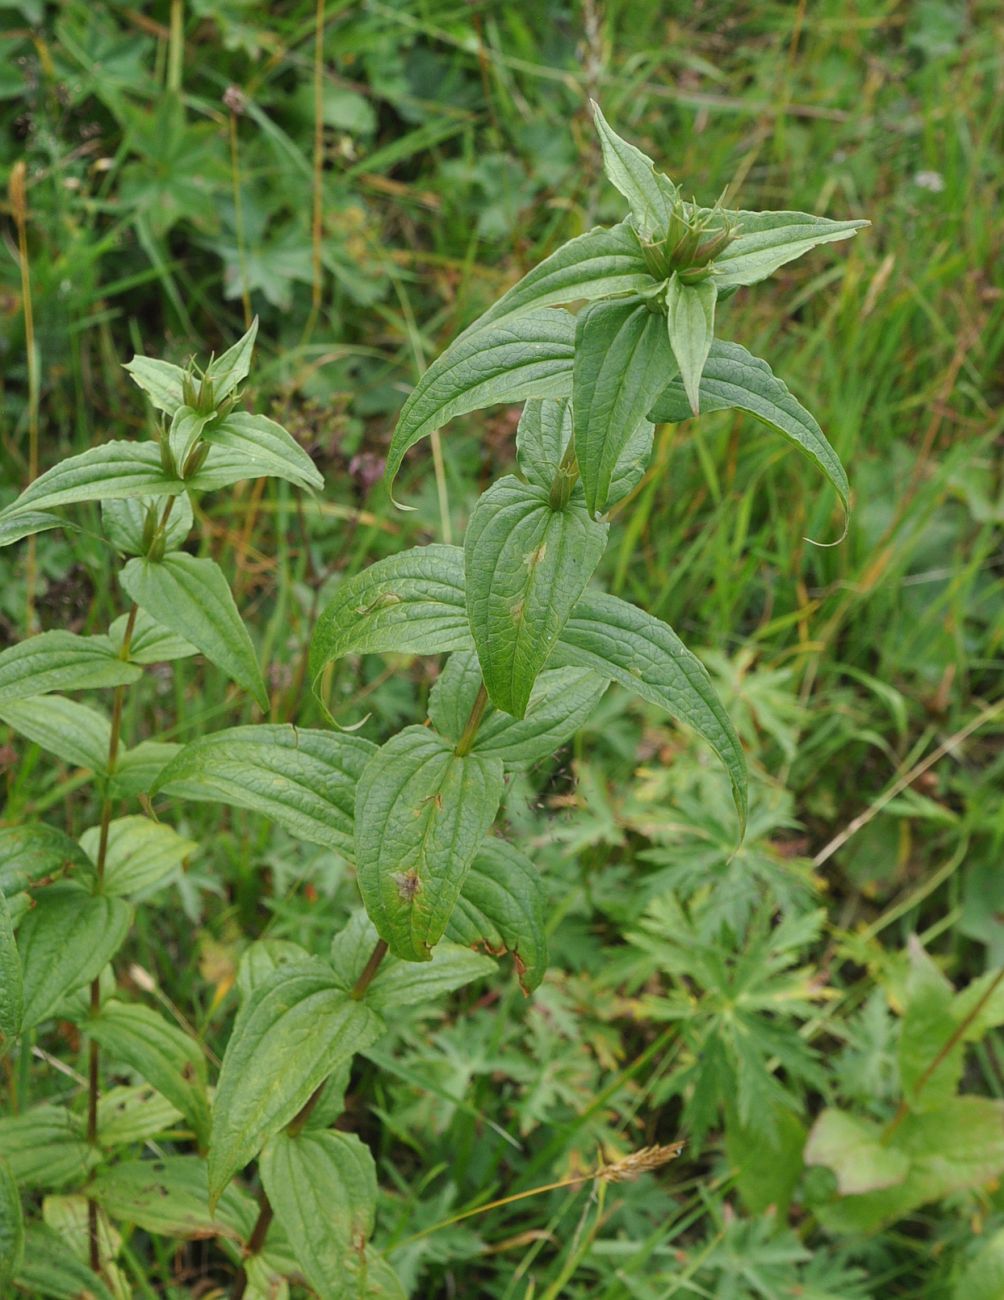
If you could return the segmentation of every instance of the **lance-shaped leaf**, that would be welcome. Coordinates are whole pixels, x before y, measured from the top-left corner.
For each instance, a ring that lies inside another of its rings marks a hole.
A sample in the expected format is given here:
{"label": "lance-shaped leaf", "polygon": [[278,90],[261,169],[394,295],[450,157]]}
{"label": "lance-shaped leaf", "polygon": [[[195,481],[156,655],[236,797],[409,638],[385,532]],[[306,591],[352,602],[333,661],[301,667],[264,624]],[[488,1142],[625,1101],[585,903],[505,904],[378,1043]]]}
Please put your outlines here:
{"label": "lance-shaped leaf", "polygon": [[137,354],[123,367],[134,381],[146,394],[154,407],[172,417],[184,403],[184,389],[185,371],[175,364],[156,358]]}
{"label": "lance-shaped leaf", "polygon": [[330,1131],[304,1132],[297,1135],[278,1134],[265,1146],[260,1163],[262,1185],[308,1282],[320,1296],[336,1299],[368,1294],[358,1289],[365,1266],[362,1248],[374,1229],[377,1189],[375,1164],[368,1149],[355,1134]]}
{"label": "lance-shaped leaf", "polygon": [[86,1033],[103,1047],[111,1057],[128,1065],[180,1111],[191,1125],[201,1146],[208,1138],[210,1116],[205,1061],[199,1044],[153,1009],[137,1004],[128,1004],[112,999],[105,1003],[97,1016],[91,1016],[79,1022]]}
{"label": "lance-shaped leaf", "polygon": [[567,618],[598,563],[606,544],[607,525],[591,520],[577,491],[560,510],[550,507],[548,490],[507,476],[494,483],[480,499],[472,515],[465,540],[465,566],[468,615],[488,694],[494,705],[522,719],[535,679],[550,655]]}
{"label": "lance-shaped leaf", "polygon": [[688,650],[669,626],[646,612],[612,595],[588,593],[578,604],[564,630],[554,660],[587,668],[620,684],[642,698],[665,709],[671,716],[691,727],[711,745],[728,771],[741,824],[744,829],[748,802],[746,762],[741,744],[705,668],[693,653]]}
{"label": "lance-shaped leaf", "polygon": [[518,318],[529,311],[552,305],[586,301],[651,290],[655,283],[647,267],[637,234],[629,223],[623,222],[611,228],[597,227],[565,243],[531,270],[465,331],[463,337],[477,333],[488,324]]}
{"label": "lance-shaped leaf", "polygon": [[69,1183],[80,1183],[99,1158],[99,1153],[86,1141],[81,1117],[60,1106],[42,1104],[33,1107],[16,1116],[0,1117],[0,1156],[8,1162],[17,1181],[24,1188],[53,1189]]}
{"label": "lance-shaped leaf", "polygon": [[173,464],[180,469],[186,465],[189,454],[199,440],[205,427],[214,417],[214,411],[200,412],[184,404],[173,414],[167,435],[167,442]]}
{"label": "lance-shaped leaf", "polygon": [[250,1235],[256,1216],[255,1203],[247,1193],[232,1185],[224,1192],[214,1213],[209,1212],[206,1161],[194,1155],[162,1155],[155,1161],[144,1159],[125,1160],[99,1171],[89,1185],[88,1192],[114,1220],[135,1225],[152,1234],[184,1238],[222,1237],[243,1241]]}
{"label": "lance-shaped leaf", "polygon": [[32,822],[24,825],[12,827],[0,827],[0,887],[7,896],[27,888],[44,877],[59,875],[64,871],[74,870],[89,873],[90,861],[79,844],[59,828],[40,822]]}
{"label": "lance-shaped leaf", "polygon": [[279,823],[298,839],[350,853],[353,843],[353,815],[356,786],[364,766],[377,748],[371,741],[353,735],[276,725],[236,727],[202,737],[188,744],[159,774],[156,790],[187,799],[221,802],[258,813]]}
{"label": "lance-shaped leaf", "polygon": [[[838,494],[843,506],[847,508],[848,482],[840,460],[813,417],[773,373],[766,362],[754,356],[738,343],[716,341],[712,345],[701,380],[700,405],[702,413],[734,408],[746,411],[770,426],[795,445],[815,463]],[[681,382],[678,378],[661,394],[649,416],[656,423],[677,422],[690,417],[691,412]]]}
{"label": "lance-shaped leaf", "polygon": [[251,476],[281,478],[303,488],[322,489],[325,481],[306,452],[282,426],[263,415],[236,411],[213,423],[205,432],[205,441],[212,447],[224,447],[244,458]]}
{"label": "lance-shaped leaf", "polygon": [[[139,815],[130,815],[109,822],[104,867],[102,892],[116,896],[126,896],[147,891],[166,877],[186,858],[199,849],[195,841],[184,838],[169,826]],[[96,863],[100,844],[100,827],[91,827],[82,834],[80,844],[92,861]]]}
{"label": "lance-shaped leaf", "polygon": [[65,630],[53,630],[30,637],[0,653],[0,703],[42,695],[50,692],[115,686],[136,681],[141,675],[141,668],[121,660],[108,636],[79,636]]}
{"label": "lance-shaped leaf", "polygon": [[136,443],[125,441],[111,441],[65,459],[33,481],[12,504],[0,513],[0,526],[28,512],[50,511],[53,507],[85,501],[147,496],[179,495],[186,487],[183,482],[164,473],[161,465],[159,448],[153,443]]}
{"label": "lance-shaped leaf", "polygon": [[189,641],[236,682],[250,691],[263,710],[268,708],[268,697],[251,639],[237,609],[227,581],[218,565],[208,558],[198,558],[183,552],[170,552],[157,562],[141,559],[130,560],[120,575],[121,584],[130,597],[160,623]]}
{"label": "lance-shaped leaf", "polygon": [[71,525],[58,514],[42,511],[26,510],[9,517],[0,511],[0,548],[10,545],[28,536],[60,527],[65,528],[71,527],[75,529],[75,525]]}
{"label": "lance-shaped leaf", "polygon": [[323,962],[314,960],[280,967],[254,989],[239,1011],[225,1053],[214,1100],[212,1131],[209,1153],[209,1193],[212,1208],[234,1174],[258,1154],[265,1142],[292,1120],[316,1088],[346,1060],[372,1043],[382,1030],[382,1022],[372,1010],[348,996],[339,985],[335,973]]}
{"label": "lance-shaped leaf", "polygon": [[9,907],[5,894],[0,889],[0,1058],[6,1053],[12,1041],[20,1032],[23,1010],[23,983],[21,963],[13,931]]}
{"label": "lance-shaped leaf", "polygon": [[[148,510],[153,506],[159,520],[163,513],[164,503],[151,498],[134,497],[104,501],[101,506],[102,523],[105,534],[116,548],[128,555],[144,555],[147,549],[143,536]],[[165,549],[179,548],[189,534],[193,524],[193,514],[190,500],[186,493],[174,498],[165,528]]]}
{"label": "lance-shaped leaf", "polygon": [[777,211],[754,212],[744,211],[731,211],[724,214],[731,223],[738,223],[739,233],[715,259],[712,266],[713,278],[719,289],[756,283],[766,278],[781,266],[797,258],[818,245],[846,239],[871,223],[864,220],[837,221],[801,212]]}
{"label": "lance-shaped leaf", "polygon": [[159,1137],[173,1132],[183,1120],[181,1113],[147,1083],[103,1089],[98,1104],[98,1143],[106,1149],[144,1143],[151,1138]]}
{"label": "lance-shaped leaf", "polygon": [[656,171],[654,163],[646,154],[617,135],[605,120],[598,104],[592,101],[595,124],[600,138],[606,175],[630,205],[640,232],[644,237],[663,236],[669,229],[674,203],[678,195],[678,189],[668,177]]}
{"label": "lance-shaped leaf", "polygon": [[[197,654],[197,648],[171,630],[164,627],[145,611],[137,610],[128,653],[129,661],[138,664],[162,663]],[[108,634],[118,654],[121,650],[129,616],[123,614],[109,626]]]}
{"label": "lance-shaped leaf", "polygon": [[377,930],[396,955],[412,961],[426,961],[443,934],[472,861],[497,812],[503,788],[503,766],[499,758],[456,754],[449,742],[423,726],[411,726],[391,738],[369,761],[358,784],[355,811],[356,858],[363,900]]}
{"label": "lance-shaped leaf", "polygon": [[552,309],[528,311],[515,320],[492,322],[460,336],[424,373],[403,407],[389,449],[386,470],[387,482],[392,482],[408,449],[455,417],[502,402],[515,402],[532,397],[560,397],[569,393],[575,338],[575,319],[565,311]]}
{"label": "lance-shaped leaf", "polygon": [[49,886],[38,893],[35,907],[22,921],[17,935],[23,971],[23,1029],[31,1028],[51,1014],[64,996],[96,977],[125,940],[132,914],[129,905],[120,898],[90,895],[72,884]]}
{"label": "lance-shaped leaf", "polygon": [[669,282],[666,297],[668,336],[680,373],[681,380],[693,413],[698,415],[700,408],[700,381],[713,340],[715,306],[718,288],[713,280],[706,279],[695,284],[686,284],[675,274]]}
{"label": "lance-shaped leaf", "polygon": [[46,695],[34,699],[13,701],[0,706],[0,718],[22,735],[71,765],[103,773],[106,767],[110,735],[110,723],[106,715],[94,708],[58,695]]}
{"label": "lance-shaped leaf", "polygon": [[63,1235],[43,1223],[32,1223],[26,1228],[23,1260],[16,1274],[15,1283],[26,1295],[65,1298],[86,1297],[86,1300],[115,1300],[120,1291],[114,1294],[103,1278],[95,1274],[85,1259],[78,1257]]}
{"label": "lance-shaped leaf", "polygon": [[206,378],[212,382],[214,398],[218,402],[233,392],[249,373],[253,351],[258,332],[259,322],[256,316],[245,334],[233,345],[220,356],[212,360],[205,371]]}
{"label": "lance-shaped leaf", "polygon": [[567,446],[573,435],[571,404],[569,400],[533,399],[526,402],[516,431],[516,447],[519,466],[528,481],[542,487],[550,488]]}
{"label": "lance-shaped leaf", "polygon": [[20,1193],[12,1170],[6,1160],[0,1159],[0,1292],[7,1291],[22,1263],[24,1251],[24,1226]]}
{"label": "lance-shaped leaf", "polygon": [[667,338],[663,314],[650,311],[644,303],[627,302],[597,303],[579,315],[573,379],[573,414],[576,452],[588,509],[595,514],[605,508],[620,455],[677,369]]}
{"label": "lance-shaped leaf", "polygon": [[470,646],[471,640],[464,602],[463,551],[458,547],[435,544],[407,550],[377,562],[342,583],[316,623],[310,646],[310,674],[316,690],[318,676],[328,663],[347,654],[380,653],[432,654]]}
{"label": "lance-shaped leaf", "polygon": [[530,860],[511,844],[494,837],[488,837],[481,846],[464,883],[464,887],[447,929],[447,935],[461,944],[483,946],[496,956],[506,951],[512,953],[521,987],[527,995],[540,984],[547,967],[547,946],[545,922],[545,894],[539,874]]}
{"label": "lance-shaped leaf", "polygon": [[[590,718],[609,681],[586,669],[563,668],[543,671],[536,679],[523,720],[489,706],[483,715],[471,752],[493,755],[502,759],[507,767],[521,767],[552,755]],[[451,741],[459,740],[476,698],[482,680],[480,665],[475,653],[460,652],[451,656],[429,695],[429,716],[434,726]]]}
{"label": "lance-shaped leaf", "polygon": [[654,439],[654,425],[646,418],[639,423],[624,446],[613,471],[607,493],[606,506],[608,510],[628,496],[645,475],[651,461]]}

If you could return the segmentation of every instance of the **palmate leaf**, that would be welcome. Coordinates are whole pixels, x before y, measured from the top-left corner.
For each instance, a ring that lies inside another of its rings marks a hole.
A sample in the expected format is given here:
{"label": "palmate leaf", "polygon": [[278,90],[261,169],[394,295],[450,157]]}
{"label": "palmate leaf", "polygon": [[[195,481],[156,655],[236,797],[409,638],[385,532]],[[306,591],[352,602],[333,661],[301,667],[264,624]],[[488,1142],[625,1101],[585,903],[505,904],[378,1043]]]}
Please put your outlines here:
{"label": "palmate leaf", "polygon": [[[745,410],[770,426],[795,445],[815,463],[838,494],[846,512],[849,492],[847,478],[839,459],[814,418],[794,397],[783,382],[775,376],[766,362],[754,356],[739,344],[716,340],[712,345],[702,374],[699,398],[701,413],[735,408]],[[677,378],[661,395],[649,413],[649,418],[658,423],[679,421],[690,417],[691,412],[681,381]]]}
{"label": "palmate leaf", "polygon": [[480,498],[469,522],[464,548],[467,610],[488,696],[497,707],[522,719],[535,679],[549,658],[566,620],[601,558],[606,543],[607,525],[591,520],[577,492],[562,509],[551,508],[548,490],[507,475],[493,484]]}
{"label": "palmate leaf", "polygon": [[392,483],[409,448],[457,416],[501,402],[515,402],[532,397],[561,397],[569,393],[575,336],[575,319],[562,310],[536,310],[523,313],[518,320],[495,321],[460,336],[427,370],[403,406],[388,452],[386,471],[387,483]]}

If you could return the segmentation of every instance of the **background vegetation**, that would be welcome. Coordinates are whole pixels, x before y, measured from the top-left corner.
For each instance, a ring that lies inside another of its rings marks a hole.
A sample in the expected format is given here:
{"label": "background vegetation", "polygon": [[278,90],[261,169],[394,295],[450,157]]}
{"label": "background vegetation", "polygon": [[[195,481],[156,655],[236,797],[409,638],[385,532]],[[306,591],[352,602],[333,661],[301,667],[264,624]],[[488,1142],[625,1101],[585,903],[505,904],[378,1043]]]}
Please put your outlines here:
{"label": "background vegetation", "polygon": [[[445,436],[439,486],[424,455],[410,458],[398,490],[418,511],[396,513],[377,480],[394,418],[416,375],[496,294],[565,238],[621,215],[622,201],[604,181],[586,101],[701,196],[729,188],[730,205],[870,217],[872,230],[781,269],[767,290],[732,300],[729,334],[765,356],[814,413],[850,471],[856,510],[839,547],[839,512],[810,467],[737,412],[659,429],[653,467],[628,502],[604,565],[610,588],[668,620],[708,662],[749,752],[756,788],[750,835],[736,856],[727,786],[704,751],[615,689],[570,750],[529,772],[508,793],[507,818],[547,876],[553,970],[530,1001],[511,982],[474,985],[444,1007],[410,1010],[367,1058],[345,1121],[375,1150],[383,1189],[378,1238],[414,1295],[518,1297],[921,1297],[990,1300],[1004,1295],[1004,1006],[992,973],[1004,963],[1001,416],[1000,155],[1002,104],[996,7],[984,0],[704,3],[411,0],[278,4],[209,0],[127,6],[27,0],[0,5],[0,170],[26,163],[26,205],[7,203],[0,274],[0,504],[29,477],[28,429],[38,421],[41,468],[107,437],[135,436],[149,416],[120,364],[135,351],[186,359],[232,343],[253,312],[261,316],[255,399],[298,435],[327,479],[322,499],[264,479],[213,499],[199,517],[203,550],[235,575],[271,687],[270,719],[320,723],[303,678],[312,618],[336,583],[390,550],[460,536],[479,483],[512,467],[515,408],[461,421]],[[200,844],[165,905],[147,911],[122,968],[142,993],[189,1016],[211,1053],[227,1040],[240,952],[264,933],[323,951],[358,899],[350,864],[294,842],[253,815],[189,804],[181,830]],[[91,530],[38,537],[37,624],[101,631],[123,606],[93,514]],[[375,739],[424,716],[434,666],[365,658],[339,666],[331,684],[335,716]],[[178,710],[177,741],[259,715],[213,668],[188,663],[136,693],[124,724],[137,739]],[[81,828],[95,819],[78,775],[0,731],[4,825],[42,814]],[[136,1295],[190,1296],[225,1284],[230,1266],[208,1248],[133,1234],[122,1253]],[[459,1212],[682,1136],[682,1159],[634,1183],[561,1188],[416,1237]],[[79,1077],[45,1064],[76,1049],[60,1027],[6,1065],[13,1109],[44,1097],[80,1105]],[[891,1184],[883,1153],[906,1093],[955,1106],[954,1121],[915,1125],[907,1175]],[[0,647],[24,635],[29,576],[20,547],[0,552]]]}

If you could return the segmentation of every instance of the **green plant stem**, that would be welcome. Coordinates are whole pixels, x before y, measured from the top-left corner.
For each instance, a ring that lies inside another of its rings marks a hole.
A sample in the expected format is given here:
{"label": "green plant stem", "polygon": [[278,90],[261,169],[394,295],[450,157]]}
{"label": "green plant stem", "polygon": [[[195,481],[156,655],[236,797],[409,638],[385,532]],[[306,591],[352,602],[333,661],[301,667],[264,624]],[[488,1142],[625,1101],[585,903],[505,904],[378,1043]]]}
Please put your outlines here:
{"label": "green plant stem", "polygon": [[[27,237],[26,164],[20,159],[11,170],[9,185],[9,197],[17,231],[18,253],[24,323],[28,390],[28,484],[38,476],[39,409],[40,376],[39,359],[36,347]],[[26,626],[30,634],[36,627],[35,592],[37,581],[36,536],[32,533],[27,540],[26,573]]]}
{"label": "green plant stem", "polygon": [[175,93],[180,93],[184,58],[183,0],[171,0],[170,15],[170,28],[168,52],[167,89]]}
{"label": "green plant stem", "polygon": [[482,681],[463,732],[457,744],[455,752],[457,756],[464,756],[469,753],[475,739],[488,702],[488,697],[485,685]]}
{"label": "green plant stem", "polygon": [[[115,689],[109,742],[105,790],[102,801],[99,842],[95,864],[98,893],[103,887],[112,808],[111,783],[120,745],[122,713],[126,686],[120,685]],[[97,1116],[100,1091],[98,1043],[92,1038],[89,1043],[88,1064],[88,1088],[87,1141],[94,1146],[97,1141]],[[100,1275],[101,1269],[97,1203],[89,1197],[88,1203],[89,1258],[92,1270]],[[133,603],[130,609],[119,655],[122,660],[127,660],[139,606]],[[90,1013],[93,1017],[99,1013],[101,998],[99,975],[90,984]]]}

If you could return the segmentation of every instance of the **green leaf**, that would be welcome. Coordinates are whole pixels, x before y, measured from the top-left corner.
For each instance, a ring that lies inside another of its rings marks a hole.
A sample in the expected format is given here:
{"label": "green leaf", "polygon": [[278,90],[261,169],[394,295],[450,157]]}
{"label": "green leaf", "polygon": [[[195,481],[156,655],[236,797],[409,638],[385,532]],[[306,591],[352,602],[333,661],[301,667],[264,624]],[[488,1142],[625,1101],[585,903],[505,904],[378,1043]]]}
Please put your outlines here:
{"label": "green leaf", "polygon": [[262,709],[268,709],[268,697],[251,639],[236,607],[227,581],[218,565],[212,559],[195,557],[183,552],[169,552],[158,562],[141,559],[130,560],[120,575],[122,586],[130,597],[160,623],[192,643],[209,659],[252,694]]}
{"label": "green leaf", "polygon": [[489,836],[482,844],[466,877],[461,895],[447,929],[447,935],[459,943],[482,946],[495,956],[507,951],[512,953],[523,993],[528,994],[538,987],[545,973],[548,959],[545,920],[545,894],[539,874],[531,861],[512,845],[501,839]]}
{"label": "green leaf", "polygon": [[951,1300],[999,1300],[1004,1293],[1004,1230],[999,1230],[982,1244],[976,1254],[963,1269],[951,1294]]}
{"label": "green leaf", "polygon": [[57,884],[40,891],[34,909],[23,919],[18,932],[18,944],[22,960],[24,995],[22,1031],[33,1027],[52,1013],[64,996],[94,979],[119,948],[126,937],[131,919],[131,909],[122,899],[90,895],[72,884]]}
{"label": "green leaf", "polygon": [[820,1114],[813,1127],[805,1148],[805,1162],[810,1165],[824,1165],[835,1172],[839,1194],[846,1196],[900,1185],[906,1180],[910,1162],[907,1154],[884,1143],[880,1126],[872,1121],[834,1109],[826,1109]]}
{"label": "green leaf", "polygon": [[479,333],[485,326],[513,320],[529,312],[551,305],[587,301],[650,290],[655,283],[648,269],[636,232],[627,221],[610,228],[598,227],[568,241],[532,269],[466,330],[462,337]]}
{"label": "green leaf", "polygon": [[903,1096],[913,1112],[932,1110],[951,1100],[958,1089],[964,1066],[965,1044],[960,1037],[949,1052],[944,1051],[946,1044],[953,1039],[957,1026],[954,1004],[955,997],[953,987],[913,935],[908,948],[910,965],[905,988],[905,1008],[899,1038],[897,1056]]}
{"label": "green leaf", "polygon": [[153,1009],[139,1004],[129,1004],[113,999],[105,1002],[97,1016],[90,1016],[80,1023],[84,1031],[102,1046],[111,1057],[131,1067],[179,1110],[191,1123],[200,1146],[204,1144],[209,1134],[210,1119],[205,1062],[200,1044]]}
{"label": "green leaf", "polygon": [[50,512],[26,510],[9,518],[5,517],[5,512],[0,512],[0,548],[13,544],[25,537],[56,528],[76,528],[58,515]]}
{"label": "green leaf", "polygon": [[673,717],[691,727],[711,745],[728,770],[741,825],[745,827],[748,803],[746,761],[739,739],[703,665],[683,644],[669,626],[644,611],[611,595],[588,593],[576,607],[564,629],[555,661],[586,668],[617,682],[644,699],[666,710]]}
{"label": "green leaf", "polygon": [[266,938],[251,942],[242,954],[238,965],[237,982],[238,993],[242,1000],[247,998],[259,984],[281,966],[298,963],[311,959],[311,954],[299,944],[289,940]]}
{"label": "green leaf", "polygon": [[27,888],[44,877],[62,874],[66,870],[78,869],[89,875],[90,862],[86,854],[75,841],[60,829],[41,822],[33,822],[15,827],[0,827],[0,890],[9,895]]}
{"label": "green leaf", "polygon": [[[429,1002],[494,972],[495,962],[470,950],[469,946],[442,940],[435,946],[430,961],[420,964],[400,960],[391,954],[385,955],[362,1000],[376,1011]],[[347,991],[351,991],[362,973],[377,941],[377,931],[363,910],[353,915],[348,924],[332,941],[331,956],[332,965]]]}
{"label": "green leaf", "polygon": [[596,567],[606,545],[607,525],[590,520],[578,493],[561,510],[550,507],[548,490],[507,475],[493,484],[480,499],[469,522],[464,548],[468,615],[488,694],[494,705],[522,719],[535,680],[551,653],[567,618]]}
{"label": "green leaf", "polygon": [[471,754],[459,757],[448,742],[423,726],[410,726],[391,738],[369,761],[358,783],[355,810],[356,858],[363,900],[378,932],[396,955],[412,961],[428,961],[433,947],[442,936],[472,860],[495,817],[502,794],[503,768],[500,759]]}
{"label": "green leaf", "polygon": [[0,653],[0,703],[38,696],[53,691],[107,687],[132,683],[141,677],[141,669],[120,659],[111,640],[104,636],[84,637],[60,629],[31,636]]}
{"label": "green leaf", "polygon": [[[106,536],[120,552],[131,555],[141,555],[146,553],[143,535],[147,513],[152,508],[156,511],[158,522],[163,514],[164,504],[154,498],[133,497],[104,501],[101,506],[102,524]],[[179,548],[193,527],[193,512],[187,492],[173,498],[173,504],[165,529],[165,544],[167,549]]]}
{"label": "green leaf", "polygon": [[102,1091],[98,1105],[98,1143],[106,1149],[146,1142],[151,1138],[165,1135],[175,1130],[182,1121],[182,1114],[154,1089],[145,1083],[132,1086],[111,1088]]}
{"label": "green leaf", "polygon": [[436,544],[409,549],[374,563],[337,587],[334,597],[321,614],[313,632],[310,651],[310,675],[316,691],[319,676],[328,663],[347,654],[379,653],[430,654],[470,647],[471,638],[464,600],[463,550],[457,547]]}
{"label": "green leaf", "polygon": [[[129,648],[129,661],[141,665],[166,662],[198,654],[197,648],[182,637],[164,627],[145,611],[138,609]],[[108,633],[117,653],[120,653],[129,615],[122,615],[111,623]]]}
{"label": "green leaf", "polygon": [[9,906],[5,895],[0,889],[0,1058],[6,1053],[12,1041],[20,1033],[23,1011],[23,983],[21,963],[13,931]]}
{"label": "green leaf", "polygon": [[316,1088],[348,1058],[374,1041],[382,1030],[382,1022],[370,1009],[346,996],[330,967],[317,960],[281,967],[254,989],[239,1011],[224,1057],[215,1096],[209,1158],[209,1203],[213,1207],[234,1174],[258,1154],[265,1142],[293,1119]]}
{"label": "green leaf", "polygon": [[526,402],[516,431],[516,448],[520,469],[530,483],[549,489],[557,472],[564,453],[573,433],[571,404],[568,400],[532,399]]}
{"label": "green leaf", "polygon": [[214,411],[199,412],[186,404],[175,410],[167,434],[167,442],[172,462],[182,473],[188,459],[189,454],[199,441],[205,428],[214,417]]}
{"label": "green leaf", "polygon": [[133,380],[148,396],[153,406],[171,416],[184,404],[184,386],[185,372],[181,367],[157,358],[137,355],[123,366]]}
{"label": "green leaf", "polygon": [[[484,714],[472,747],[472,752],[497,756],[509,767],[528,765],[554,754],[590,717],[608,685],[606,680],[585,669],[563,668],[543,671],[534,684],[524,718],[520,720],[505,712],[489,707]],[[450,740],[457,741],[463,732],[481,682],[480,665],[475,654],[460,652],[451,656],[429,695],[429,716],[435,727]]]}
{"label": "green leaf", "polygon": [[636,427],[623,447],[612,474],[604,508],[609,510],[627,496],[643,478],[651,461],[654,439],[654,426],[648,419],[644,419]]}
{"label": "green leaf", "polygon": [[280,478],[301,487],[319,489],[324,487],[324,479],[306,452],[282,426],[264,415],[235,411],[210,426],[205,432],[205,441],[211,446],[220,446],[238,454],[245,459],[251,476]]}
{"label": "green leaf", "polygon": [[0,513],[0,526],[28,512],[46,511],[56,506],[86,501],[148,496],[178,495],[185,489],[185,483],[165,474],[161,466],[159,448],[151,442],[110,441],[63,460],[33,481],[15,501]]}
{"label": "green leaf", "polygon": [[641,302],[629,301],[594,304],[578,316],[573,381],[573,409],[576,454],[588,508],[592,514],[604,511],[619,458],[676,368],[667,340],[664,318]]}
{"label": "green leaf", "polygon": [[713,340],[715,306],[718,288],[713,280],[706,279],[695,284],[686,284],[675,274],[669,281],[666,295],[668,335],[673,354],[679,367],[681,381],[694,415],[700,412],[700,388],[701,378]]}
{"label": "green leaf", "polygon": [[215,400],[218,402],[232,393],[248,375],[259,326],[259,318],[255,317],[245,334],[233,345],[219,357],[211,361],[205,372],[206,378],[212,381]]}
{"label": "green leaf", "polygon": [[[814,462],[837,492],[845,509],[849,490],[846,475],[837,455],[826,439],[814,417],[803,407],[764,361],[755,357],[739,344],[715,340],[712,345],[701,379],[699,400],[701,413],[736,408],[749,412],[793,443]],[[691,417],[691,411],[681,382],[678,378],[662,393],[648,417],[658,423],[677,422]]]}
{"label": "green leaf", "polygon": [[647,238],[657,235],[662,236],[668,231],[674,202],[678,195],[678,189],[666,176],[656,171],[654,162],[639,149],[625,141],[610,128],[596,102],[591,101],[595,122],[602,146],[604,166],[607,177],[629,203],[640,233]]}
{"label": "green leaf", "polygon": [[205,1160],[193,1155],[166,1155],[153,1160],[141,1159],[126,1160],[101,1170],[89,1184],[88,1192],[115,1221],[132,1224],[153,1234],[178,1238],[222,1237],[242,1241],[249,1237],[256,1215],[255,1205],[249,1196],[236,1187],[226,1188],[214,1212],[209,1210],[207,1169]]}
{"label": "green leaf", "polygon": [[[170,874],[188,856],[197,851],[198,843],[183,837],[170,827],[140,815],[130,815],[109,822],[102,893],[117,896],[127,896],[148,891]],[[99,849],[100,827],[92,827],[83,833],[80,843],[92,861],[96,863]]]}
{"label": "green leaf", "polygon": [[281,1133],[271,1139],[261,1155],[260,1172],[265,1191],[309,1284],[323,1297],[349,1300],[358,1294],[364,1244],[374,1229],[377,1187],[375,1166],[370,1152],[354,1133],[326,1131],[304,1132],[294,1137]]}
{"label": "green leaf", "polygon": [[713,278],[719,289],[754,284],[766,278],[781,266],[799,257],[818,245],[846,239],[871,223],[863,220],[837,221],[805,213],[782,211],[752,212],[740,210],[723,214],[731,221],[739,224],[739,233],[716,258],[712,265]]}
{"label": "green leaf", "polygon": [[111,783],[114,794],[118,797],[127,799],[150,793],[162,769],[182,748],[176,743],[149,740],[125,751],[120,751]]}
{"label": "green leaf", "polygon": [[39,1105],[16,1116],[0,1117],[0,1155],[8,1164],[18,1184],[25,1189],[49,1189],[82,1182],[99,1158],[98,1152],[86,1141],[82,1120],[64,1107],[52,1105]]}
{"label": "green leaf", "polygon": [[110,736],[110,722],[105,715],[94,708],[57,695],[48,695],[25,701],[10,702],[0,707],[0,720],[7,722],[14,730],[71,765],[103,773],[106,767]]}
{"label": "green leaf", "polygon": [[221,802],[261,814],[279,823],[298,839],[344,852],[352,850],[355,791],[362,770],[376,748],[371,741],[351,735],[277,725],[231,728],[190,742],[160,773],[155,789],[183,798]]}
{"label": "green leaf", "polygon": [[0,1292],[7,1290],[22,1264],[24,1252],[24,1222],[20,1196],[16,1180],[8,1162],[0,1158]]}
{"label": "green leaf", "polygon": [[118,1300],[101,1277],[97,1276],[86,1262],[77,1256],[61,1234],[43,1224],[30,1224],[26,1230],[23,1262],[15,1278],[16,1285],[31,1296],[47,1297],[56,1300]]}
{"label": "green leaf", "polygon": [[560,397],[569,394],[575,339],[575,319],[560,308],[524,312],[517,320],[488,323],[462,335],[426,370],[404,404],[391,441],[385,474],[391,484],[408,449],[459,415],[503,402],[511,403],[532,397]]}

